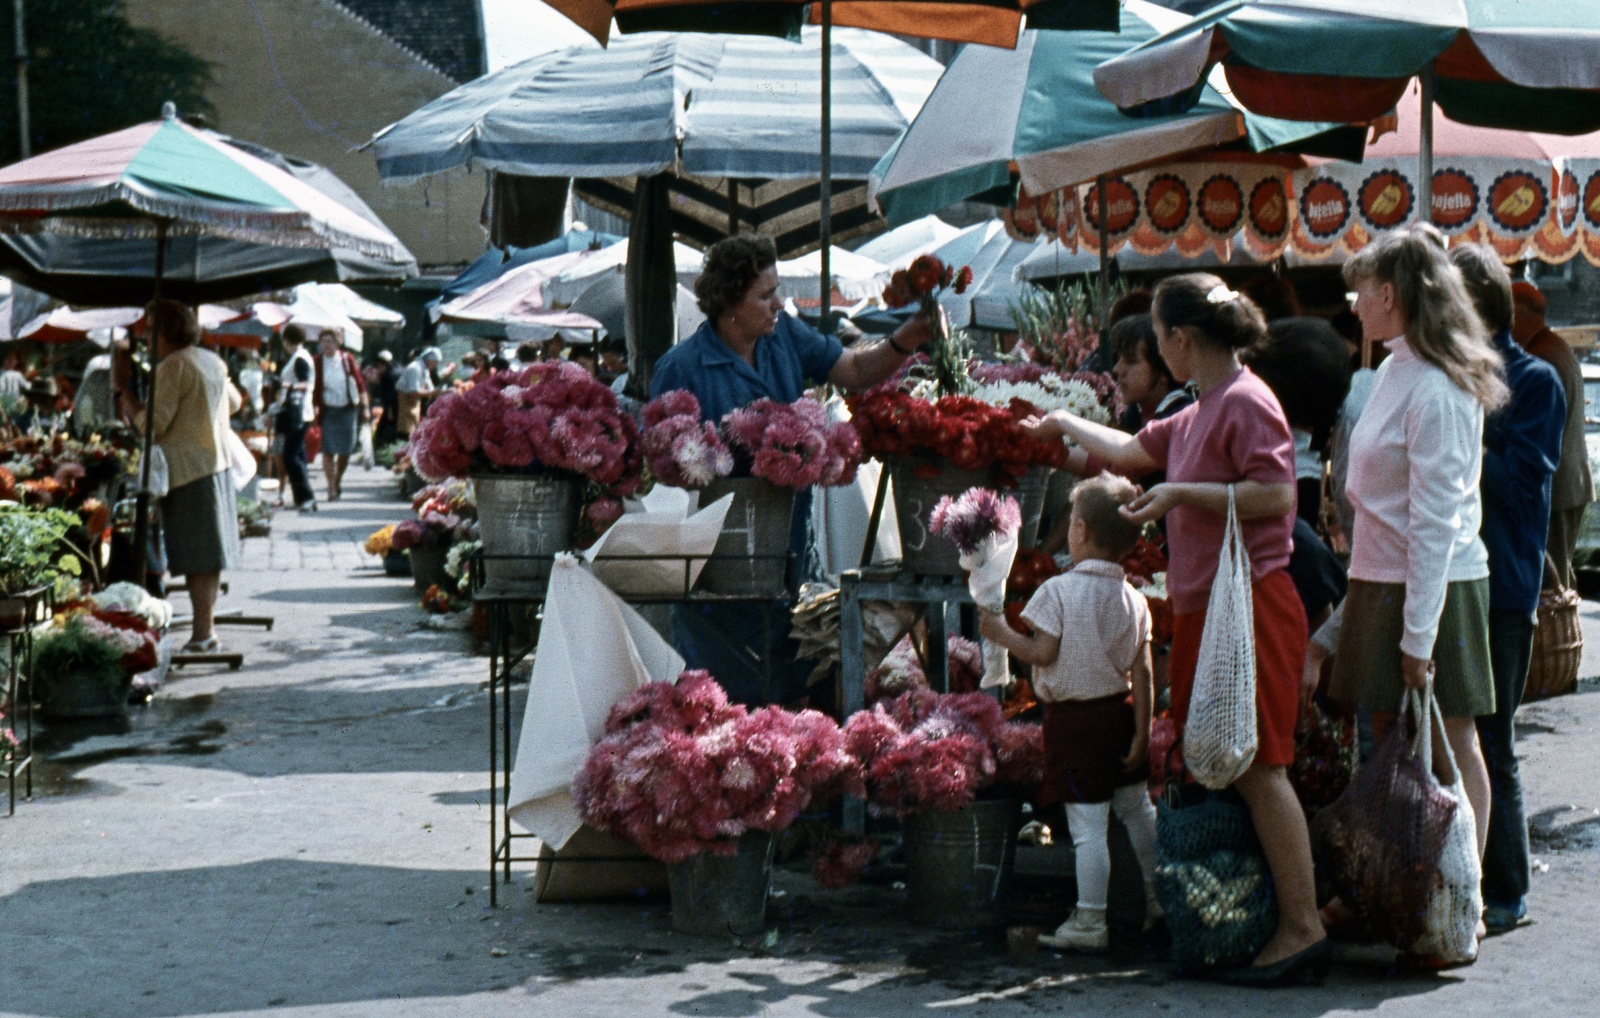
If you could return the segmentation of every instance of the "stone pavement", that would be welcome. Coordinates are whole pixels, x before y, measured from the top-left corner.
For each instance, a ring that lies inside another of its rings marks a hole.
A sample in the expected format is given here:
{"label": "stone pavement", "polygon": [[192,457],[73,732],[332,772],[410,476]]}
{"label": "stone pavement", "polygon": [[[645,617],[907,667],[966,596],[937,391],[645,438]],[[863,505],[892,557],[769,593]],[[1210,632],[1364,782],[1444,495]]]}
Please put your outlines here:
{"label": "stone pavement", "polygon": [[[387,578],[358,548],[368,532],[405,514],[389,475],[354,471],[350,499],[306,516],[280,512],[271,539],[250,539],[244,568],[231,572],[224,607],[277,617],[274,630],[224,629],[224,640],[248,655],[242,671],[191,669],[174,676],[153,703],[121,726],[51,728],[43,737],[39,797],[0,822],[0,1015],[130,1018],[279,1012],[307,1018],[493,1016],[1030,1014],[1042,1012],[1252,1015],[1590,1015],[1600,987],[1596,917],[1600,915],[1600,684],[1586,683],[1579,695],[1525,709],[1520,727],[1538,867],[1532,900],[1535,925],[1488,943],[1477,966],[1436,976],[1392,976],[1374,950],[1343,946],[1324,989],[1253,993],[1175,979],[1156,955],[1008,957],[1001,932],[928,931],[905,918],[903,892],[881,885],[823,893],[800,868],[780,870],[767,934],[742,943],[672,934],[663,904],[535,905],[524,866],[496,909],[487,908],[485,662],[467,655],[465,635],[428,627],[406,581]],[[1067,900],[1059,880],[1033,879],[1018,915],[1058,919]],[[1584,605],[1592,649],[1583,673],[1600,676],[1600,604]]]}

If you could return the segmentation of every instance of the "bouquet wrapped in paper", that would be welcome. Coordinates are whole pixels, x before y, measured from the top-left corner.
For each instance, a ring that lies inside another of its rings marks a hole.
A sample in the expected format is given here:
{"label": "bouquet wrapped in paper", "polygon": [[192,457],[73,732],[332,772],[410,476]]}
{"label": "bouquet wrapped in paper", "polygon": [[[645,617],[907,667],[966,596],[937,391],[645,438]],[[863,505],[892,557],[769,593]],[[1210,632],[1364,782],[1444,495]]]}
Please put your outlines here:
{"label": "bouquet wrapped in paper", "polygon": [[[1017,501],[984,488],[973,487],[956,499],[943,497],[933,511],[930,521],[930,532],[950,539],[958,548],[960,565],[968,571],[969,592],[980,608],[998,613],[1005,611],[1006,584],[1018,549],[1021,514]],[[1004,686],[1010,679],[1009,656],[1005,648],[991,641],[986,641],[983,648],[984,672],[979,688]]]}

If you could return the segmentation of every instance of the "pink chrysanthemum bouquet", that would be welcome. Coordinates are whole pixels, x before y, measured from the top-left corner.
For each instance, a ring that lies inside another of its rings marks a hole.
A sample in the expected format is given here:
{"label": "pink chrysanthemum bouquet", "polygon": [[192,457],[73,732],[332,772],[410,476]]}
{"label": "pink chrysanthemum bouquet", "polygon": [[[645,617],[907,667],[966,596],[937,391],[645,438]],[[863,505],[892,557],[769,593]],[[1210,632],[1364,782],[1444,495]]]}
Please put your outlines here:
{"label": "pink chrysanthemum bouquet", "polygon": [[813,799],[860,787],[856,762],[845,750],[844,736],[834,721],[815,711],[790,712],[772,706],[752,711],[729,703],[721,687],[704,671],[685,671],[675,683],[648,683],[618,704],[608,717],[605,736],[594,747],[572,786],[577,809],[588,824],[635,843],[652,856],[673,864],[705,852],[733,856],[740,836],[748,830],[775,832],[789,826]]}
{"label": "pink chrysanthemum bouquet", "polygon": [[714,425],[701,420],[699,401],[688,390],[672,390],[653,400],[644,408],[641,450],[647,467],[656,480],[672,487],[694,490],[703,488],[717,478],[727,476],[734,467],[733,457]]}
{"label": "pink chrysanthemum bouquet", "polygon": [[983,693],[945,694],[915,689],[851,717],[844,728],[846,748],[859,760],[864,773],[868,800],[876,807],[893,810],[902,816],[929,809],[954,810],[970,804],[983,789],[996,785],[1036,786],[1043,775],[1042,734],[1037,726],[1005,721],[998,701]]}
{"label": "pink chrysanthemum bouquet", "polygon": [[674,390],[660,396],[645,407],[643,449],[650,471],[660,482],[687,489],[703,488],[714,479],[737,472],[797,490],[815,485],[836,486],[853,483],[862,455],[860,442],[853,425],[847,422],[829,423],[825,408],[815,399],[805,398],[786,404],[763,398],[731,412],[715,425],[701,420],[699,401],[688,391]]}
{"label": "pink chrysanthemum bouquet", "polygon": [[[959,563],[968,573],[969,590],[975,602],[987,611],[1004,612],[1006,582],[1017,553],[1021,515],[1017,501],[983,488],[973,487],[954,500],[947,496],[940,499],[930,516],[930,532],[951,539],[959,551]],[[1009,655],[1005,647],[987,640],[983,648],[983,677],[980,688],[1004,686],[1010,679]]]}
{"label": "pink chrysanthemum bouquet", "polygon": [[638,428],[611,391],[576,364],[552,361],[535,364],[519,372],[496,372],[465,390],[446,394],[434,403],[412,436],[410,448],[417,471],[428,478],[464,477],[477,472],[523,474],[562,472],[612,488],[616,494],[631,493],[639,473]]}

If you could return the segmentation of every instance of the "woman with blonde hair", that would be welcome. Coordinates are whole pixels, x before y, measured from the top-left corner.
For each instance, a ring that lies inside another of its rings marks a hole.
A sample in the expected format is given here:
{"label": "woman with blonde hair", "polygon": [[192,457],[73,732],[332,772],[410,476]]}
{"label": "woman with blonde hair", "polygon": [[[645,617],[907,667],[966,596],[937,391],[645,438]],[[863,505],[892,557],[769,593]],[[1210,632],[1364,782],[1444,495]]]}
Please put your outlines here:
{"label": "woman with blonde hair", "polygon": [[[1350,438],[1348,493],[1355,510],[1349,591],[1338,615],[1318,632],[1306,666],[1306,682],[1330,648],[1337,648],[1331,695],[1370,708],[1379,737],[1392,725],[1404,688],[1424,689],[1431,677],[1445,728],[1476,822],[1480,857],[1486,837],[1491,789],[1473,718],[1496,710],[1489,641],[1489,557],[1480,535],[1484,416],[1508,400],[1501,361],[1441,234],[1431,226],[1419,225],[1385,236],[1345,263],[1344,279],[1356,292],[1355,310],[1367,339],[1384,344],[1391,353],[1376,375],[1368,403]],[[1435,746],[1434,760],[1443,759],[1443,747]]]}

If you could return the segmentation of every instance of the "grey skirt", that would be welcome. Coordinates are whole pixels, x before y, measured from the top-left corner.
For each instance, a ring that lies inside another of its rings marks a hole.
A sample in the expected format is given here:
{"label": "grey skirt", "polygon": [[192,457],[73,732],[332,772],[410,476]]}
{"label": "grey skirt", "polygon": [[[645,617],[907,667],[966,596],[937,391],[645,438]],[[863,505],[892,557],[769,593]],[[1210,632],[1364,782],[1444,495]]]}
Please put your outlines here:
{"label": "grey skirt", "polygon": [[357,440],[358,408],[354,406],[338,407],[325,407],[322,410],[321,426],[322,430],[321,451],[324,455],[349,456],[354,452]]}
{"label": "grey skirt", "polygon": [[236,498],[230,472],[224,471],[177,487],[160,501],[169,573],[182,576],[220,572],[237,564],[240,548]]}
{"label": "grey skirt", "polygon": [[[1352,580],[1345,599],[1339,645],[1329,692],[1334,699],[1357,703],[1374,711],[1394,713],[1404,692],[1399,645],[1404,632],[1405,585]],[[1433,655],[1435,665],[1434,692],[1444,717],[1472,717],[1495,713],[1495,697],[1488,638],[1489,580],[1449,582]]]}

